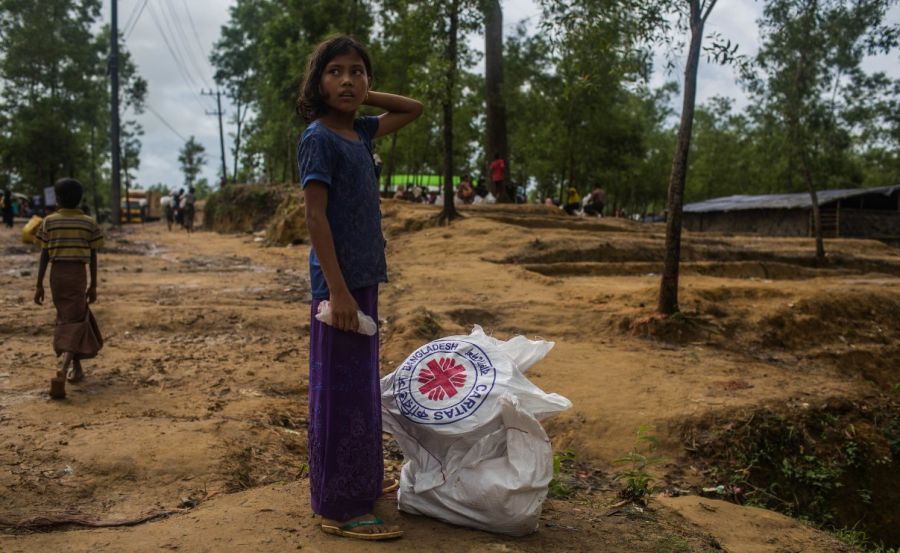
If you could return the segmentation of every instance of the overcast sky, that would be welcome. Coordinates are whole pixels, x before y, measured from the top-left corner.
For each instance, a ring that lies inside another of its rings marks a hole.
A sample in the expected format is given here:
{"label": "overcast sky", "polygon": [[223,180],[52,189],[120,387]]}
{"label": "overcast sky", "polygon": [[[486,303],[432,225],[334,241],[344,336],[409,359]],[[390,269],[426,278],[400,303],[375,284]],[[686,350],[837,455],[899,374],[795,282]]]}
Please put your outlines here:
{"label": "overcast sky", "polygon": [[[213,71],[208,61],[208,55],[228,17],[228,8],[237,0],[149,0],[137,19],[137,14],[144,0],[119,0],[119,28],[126,34],[126,41],[141,74],[149,82],[148,110],[137,118],[145,129],[140,167],[137,180],[144,187],[160,182],[175,188],[184,181],[176,159],[185,139],[192,135],[206,148],[207,163],[202,174],[214,184],[221,164],[217,117],[206,114],[215,110],[215,98],[199,94],[213,85]],[[759,39],[756,21],[761,11],[761,3],[753,0],[720,0],[707,24],[707,33],[718,32],[740,45],[740,51],[750,56],[757,51]],[[698,86],[698,103],[716,95],[733,96],[739,109],[746,104],[745,95],[736,83],[733,69],[707,64],[702,60]],[[533,0],[503,0],[504,28],[508,35],[521,19],[528,19],[533,23],[538,20],[539,10]],[[900,76],[900,59],[896,53],[867,61],[866,69],[887,71],[895,77]],[[655,87],[668,80],[682,81],[683,59],[678,57],[676,70],[669,75],[657,70],[652,82]],[[233,166],[227,116],[232,109],[223,96],[223,109],[226,113],[226,157],[229,175]],[[892,23],[900,22],[900,6],[894,5],[889,18]],[[109,22],[110,0],[104,0],[104,19]],[[662,67],[664,55],[657,55],[657,65]],[[130,19],[137,23],[126,27]],[[473,46],[478,45],[479,40],[471,40]]]}

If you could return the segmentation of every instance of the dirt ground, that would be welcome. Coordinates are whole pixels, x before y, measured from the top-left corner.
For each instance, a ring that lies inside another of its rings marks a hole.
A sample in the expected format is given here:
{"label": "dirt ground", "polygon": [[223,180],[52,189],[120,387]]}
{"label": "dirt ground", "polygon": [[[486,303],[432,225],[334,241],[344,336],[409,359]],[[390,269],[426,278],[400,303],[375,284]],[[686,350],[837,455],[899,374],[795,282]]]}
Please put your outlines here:
{"label": "dirt ground", "polygon": [[[519,540],[468,530],[397,512],[392,497],[380,500],[378,514],[404,527],[407,537],[384,547],[394,551],[850,551],[828,535],[775,513],[694,496],[653,500],[646,509],[618,505],[613,460],[632,449],[637,427],[651,425],[668,461],[663,470],[699,485],[703,476],[686,460],[679,429],[685,420],[762,404],[805,405],[828,397],[865,398],[886,392],[900,360],[900,331],[896,318],[900,297],[900,252],[873,241],[828,240],[829,268],[813,267],[810,240],[693,235],[685,241],[681,304],[690,321],[674,326],[651,316],[656,294],[663,228],[621,221],[572,219],[537,207],[471,209],[449,228],[428,225],[435,208],[384,202],[390,281],[381,291],[382,373],[390,372],[411,350],[436,336],[464,333],[476,322],[501,339],[520,333],[555,341],[557,347],[528,374],[537,385],[570,398],[575,407],[545,424],[556,449],[574,451],[562,474],[578,492],[566,499],[548,499],[538,533]],[[100,357],[86,364],[87,380],[70,388],[66,401],[50,401],[46,391],[56,363],[51,348],[53,309],[32,304],[36,254],[18,241],[20,228],[0,231],[0,352],[0,551],[368,551],[372,546],[322,535],[310,510],[305,475],[308,306],[307,246],[271,247],[260,236],[170,232],[156,222],[111,234],[100,260],[99,302],[93,308],[107,341]],[[30,518],[66,516],[107,522],[160,515],[131,527],[95,529],[69,524],[33,531],[22,527]],[[386,436],[386,467],[397,472],[403,457]]]}

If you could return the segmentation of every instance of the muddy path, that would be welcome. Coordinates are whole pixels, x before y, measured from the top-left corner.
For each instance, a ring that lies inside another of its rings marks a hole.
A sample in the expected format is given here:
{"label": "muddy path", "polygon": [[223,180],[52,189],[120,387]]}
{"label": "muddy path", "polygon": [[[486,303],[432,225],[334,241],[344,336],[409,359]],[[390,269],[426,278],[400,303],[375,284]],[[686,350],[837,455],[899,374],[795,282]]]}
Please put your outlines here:
{"label": "muddy path", "polygon": [[261,253],[258,261],[238,253],[242,240],[206,234],[168,234],[150,226],[111,236],[109,251],[101,255],[99,300],[94,308],[107,342],[100,358],[85,364],[88,377],[83,384],[69,385],[67,401],[47,402],[46,387],[55,363],[50,346],[53,316],[52,307],[41,308],[30,303],[35,258],[5,243],[8,249],[2,309],[4,362],[0,382],[0,416],[6,429],[0,460],[11,469],[2,479],[4,511],[52,510],[59,507],[127,516],[182,502],[183,498],[202,498],[211,491],[232,491],[293,477],[300,469],[295,457],[306,450],[302,429],[306,415],[299,400],[305,389],[301,360],[305,344],[301,338],[308,288],[305,277],[285,255]]}
{"label": "muddy path", "polygon": [[[164,549],[188,551],[357,551],[367,547],[322,536],[309,509],[306,487],[306,368],[309,313],[305,247],[267,247],[253,235],[184,234],[153,224],[112,235],[101,259],[99,300],[94,309],[108,342],[99,358],[86,364],[88,380],[70,388],[67,401],[51,402],[46,393],[55,362],[50,346],[54,312],[31,304],[36,257],[10,232],[0,235],[4,263],[0,278],[0,518],[19,520],[48,513],[79,513],[111,521],[163,510],[176,512],[167,518],[126,529],[87,530],[72,526],[37,534],[8,528],[0,537],[2,551],[142,551]],[[656,504],[642,510],[618,510],[613,460],[632,448],[635,429],[647,423],[654,427],[671,462],[663,469],[676,473],[686,468],[678,427],[689,419],[772,401],[786,403],[876,393],[882,384],[842,370],[834,359],[864,351],[877,356],[896,347],[894,331],[859,326],[851,333],[831,329],[829,341],[814,348],[770,347],[806,328],[826,289],[833,296],[850,287],[876,305],[896,298],[893,273],[848,268],[781,279],[766,278],[747,256],[720,261],[699,255],[696,274],[685,280],[685,294],[695,311],[699,335],[673,343],[641,337],[662,332],[641,323],[658,282],[639,250],[656,235],[613,222],[588,224],[513,212],[476,213],[448,229],[427,226],[430,211],[389,205],[385,208],[392,282],[381,291],[383,373],[391,370],[408,352],[434,336],[461,333],[477,322],[504,339],[517,332],[557,341],[557,348],[529,374],[540,387],[569,396],[576,407],[546,425],[557,449],[576,452],[561,474],[576,492],[569,498],[548,501],[539,534],[517,541],[397,513],[389,497],[379,504],[379,514],[404,525],[409,535],[392,549],[451,551],[708,551],[730,542],[699,521],[712,515],[705,507]],[[546,252],[585,248],[600,239],[635,254],[615,260],[639,265],[624,269],[555,270],[555,263],[586,263]],[[778,520],[776,545],[811,551],[841,551],[836,541],[788,519]],[[851,243],[846,254],[867,255],[874,268],[892,267],[898,260],[873,245],[865,253]],[[762,260],[771,270],[789,262],[799,245],[786,242]],[[395,471],[403,459],[386,436],[386,467]],[[746,524],[767,525],[759,516]],[[885,327],[878,313],[869,319]]]}
{"label": "muddy path", "polygon": [[[91,529],[69,524],[38,533],[5,525],[0,536],[0,551],[291,551],[363,551],[367,546],[322,535],[310,510],[306,480],[306,361],[309,300],[304,248],[264,248],[251,237],[169,233],[158,224],[110,235],[109,250],[101,256],[99,302],[93,307],[107,341],[101,356],[86,364],[87,380],[69,387],[66,401],[50,401],[47,391],[55,360],[51,350],[53,311],[31,304],[36,255],[9,233],[3,234],[4,269],[2,275],[0,393],[0,522],[22,522],[38,517],[69,516],[85,520],[120,521],[165,511],[169,515],[131,528]],[[599,471],[589,477],[582,466],[583,483],[570,476],[585,497],[547,502],[541,533],[520,541],[452,527],[429,519],[399,515],[390,496],[379,502],[378,514],[405,526],[409,536],[392,549],[447,551],[451,550],[542,551],[552,547],[572,551],[592,551],[597,543],[612,551],[657,551],[659,545],[711,551],[716,540],[663,508],[606,517],[605,506],[618,501],[608,476]],[[398,468],[403,458],[386,436],[386,466],[390,473]]]}

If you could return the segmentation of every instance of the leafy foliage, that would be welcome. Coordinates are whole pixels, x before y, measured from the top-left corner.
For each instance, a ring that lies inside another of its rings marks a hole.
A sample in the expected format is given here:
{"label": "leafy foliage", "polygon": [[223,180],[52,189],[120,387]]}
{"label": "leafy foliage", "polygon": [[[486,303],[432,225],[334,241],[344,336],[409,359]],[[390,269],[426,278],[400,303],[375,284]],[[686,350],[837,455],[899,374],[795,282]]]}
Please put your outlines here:
{"label": "leafy foliage", "polygon": [[[598,185],[606,189],[609,208],[642,213],[662,211],[675,143],[672,100],[678,89],[671,83],[654,90],[648,85],[654,49],[664,45],[673,63],[686,28],[687,2],[679,1],[637,2],[622,0],[541,0],[541,24],[531,28],[521,25],[504,39],[504,89],[512,181],[530,184],[533,198],[557,197],[570,184],[583,194]],[[450,1],[371,0],[348,3],[331,0],[311,1],[239,0],[231,9],[230,18],[211,57],[221,82],[239,109],[232,124],[240,154],[237,175],[244,182],[297,180],[293,157],[302,122],[293,113],[294,99],[312,46],[332,32],[352,32],[370,45],[376,89],[412,96],[426,103],[425,113],[414,124],[378,144],[386,184],[394,174],[441,174],[443,165],[441,104],[445,98],[447,10]],[[790,137],[776,99],[780,93],[775,75],[798,50],[774,46],[782,38],[767,21],[785,11],[777,6],[788,0],[770,0],[761,27],[765,44],[759,58],[749,58],[729,36],[710,35],[706,49],[708,60],[735,64],[755,102],[739,113],[728,99],[716,98],[698,107],[686,187],[687,201],[722,195],[801,190],[797,163],[791,162]],[[859,53],[892,49],[897,34],[882,24],[866,26],[860,22],[877,20],[878,11],[872,0],[862,15],[826,15],[836,2],[821,4],[822,26],[839,43],[819,63],[816,75],[832,76],[816,88],[825,101],[838,81],[836,115],[816,143],[820,187],[893,184],[900,175],[897,121],[898,84],[882,74],[867,75],[853,65]],[[453,165],[455,174],[486,178],[484,79],[477,69],[480,60],[473,44],[484,24],[481,3],[460,0],[460,32],[458,73],[451,95],[453,110]]]}
{"label": "leafy foliage", "polygon": [[808,520],[828,528],[850,527],[877,536],[888,526],[894,504],[891,485],[900,447],[900,417],[897,405],[888,400],[864,404],[830,400],[822,405],[795,410],[768,408],[755,410],[750,414],[729,414],[720,419],[705,420],[690,429],[691,450],[697,462],[712,464],[707,473],[722,484],[741,491],[737,499]]}
{"label": "leafy foliage", "polygon": [[[109,29],[97,25],[100,14],[100,0],[50,0],[39,2],[20,0],[0,0],[0,36],[4,37],[0,66],[0,165],[9,185],[24,192],[36,194],[62,176],[72,176],[86,183],[86,200],[96,206],[108,196],[108,172],[109,88],[106,76],[106,57],[109,41]],[[141,113],[148,84],[140,77],[125,48],[121,45],[120,70],[121,80],[123,181],[133,180],[132,172],[139,167],[141,128],[131,116]]]}
{"label": "leafy foliage", "polygon": [[[889,185],[900,180],[900,81],[882,73],[865,73],[860,62],[868,54],[896,51],[899,30],[885,21],[886,1],[767,0],[760,27],[763,44],[758,56],[747,57],[731,37],[714,34],[706,38],[707,60],[733,63],[754,102],[739,112],[729,100],[715,97],[697,108],[686,187],[687,202],[720,195],[796,191],[803,187],[799,154],[808,155],[816,188]],[[675,139],[672,83],[653,89],[649,85],[654,48],[665,47],[670,65],[681,51],[686,1],[542,0],[539,24],[518,27],[504,38],[504,89],[512,181],[529,185],[534,199],[557,196],[570,184],[583,194],[598,185],[606,189],[608,209],[639,213],[663,210]],[[211,55],[216,80],[236,107],[229,122],[233,138],[234,175],[239,182],[295,182],[295,145],[303,125],[293,108],[308,54],[316,43],[334,31],[355,34],[371,47],[377,89],[413,96],[427,104],[423,117],[378,145],[386,182],[395,174],[440,174],[443,166],[441,104],[446,97],[446,10],[451,1],[355,0],[236,0]],[[85,181],[88,201],[106,202],[109,176],[107,49],[109,29],[100,26],[100,0],[0,0],[0,34],[5,39],[0,64],[0,162],[4,184],[35,194],[61,176],[70,175]],[[453,172],[486,178],[484,79],[476,46],[483,24],[483,2],[460,0],[458,74],[449,96],[453,111]],[[123,47],[122,61],[122,180],[136,187],[142,132],[134,117],[142,112],[147,88]]]}
{"label": "leafy foliage", "polygon": [[548,495],[554,499],[564,499],[572,496],[575,492],[574,488],[566,484],[561,477],[562,473],[562,465],[564,461],[573,461],[576,456],[574,450],[566,449],[566,450],[555,452],[553,456],[553,477],[550,481]]}
{"label": "leafy foliage", "polygon": [[191,136],[179,152],[178,160],[182,171],[185,177],[184,184],[186,188],[193,187],[197,176],[206,162],[205,152],[205,148]]}
{"label": "leafy foliage", "polygon": [[[897,109],[896,92],[900,83],[892,81],[883,74],[866,75],[861,66],[866,53],[888,52],[897,46],[897,35],[882,27],[889,3],[876,0],[853,2],[842,0],[769,0],[760,23],[764,40],[755,64],[742,75],[755,102],[749,111],[760,134],[759,147],[766,138],[772,146],[764,150],[773,170],[757,177],[770,182],[769,189],[795,191],[804,187],[804,179],[808,176],[817,188],[852,187],[866,184],[863,162],[866,157],[883,160],[874,172],[891,171],[891,156],[896,170],[896,154],[898,143],[897,123],[884,109]],[[872,184],[897,180],[900,174],[874,176]]]}
{"label": "leafy foliage", "polygon": [[643,424],[637,431],[634,449],[614,461],[616,464],[625,466],[625,468],[617,472],[614,479],[624,481],[625,487],[619,492],[622,497],[642,504],[646,503],[646,499],[653,489],[651,485],[653,481],[652,475],[648,472],[650,467],[657,465],[663,461],[663,457],[656,455],[659,444],[658,438],[650,434],[651,428]]}

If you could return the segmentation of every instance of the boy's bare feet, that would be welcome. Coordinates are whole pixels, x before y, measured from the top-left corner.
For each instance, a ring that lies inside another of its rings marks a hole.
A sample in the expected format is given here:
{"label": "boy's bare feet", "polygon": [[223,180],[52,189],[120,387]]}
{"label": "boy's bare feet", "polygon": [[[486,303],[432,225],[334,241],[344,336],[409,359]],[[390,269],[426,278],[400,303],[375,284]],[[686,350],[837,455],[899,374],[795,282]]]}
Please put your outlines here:
{"label": "boy's bare feet", "polygon": [[371,513],[345,521],[338,521],[322,518],[321,529],[326,533],[343,537],[347,537],[365,540],[380,540],[400,538],[404,533],[397,525],[388,525]]}
{"label": "boy's bare feet", "polygon": [[65,399],[66,395],[65,388],[65,377],[63,371],[58,371],[56,377],[51,378],[50,385],[50,391],[49,391],[51,399]]}
{"label": "boy's bare feet", "polygon": [[65,389],[66,375],[74,358],[72,353],[67,352],[63,354],[62,364],[61,368],[57,371],[56,377],[52,378],[50,384],[50,397],[53,399],[64,399],[66,396]]}
{"label": "boy's bare feet", "polygon": [[74,359],[72,368],[69,369],[66,374],[66,378],[69,382],[74,383],[80,382],[83,380],[84,376],[83,370],[79,359]]}

